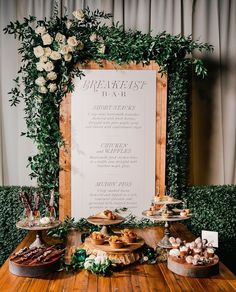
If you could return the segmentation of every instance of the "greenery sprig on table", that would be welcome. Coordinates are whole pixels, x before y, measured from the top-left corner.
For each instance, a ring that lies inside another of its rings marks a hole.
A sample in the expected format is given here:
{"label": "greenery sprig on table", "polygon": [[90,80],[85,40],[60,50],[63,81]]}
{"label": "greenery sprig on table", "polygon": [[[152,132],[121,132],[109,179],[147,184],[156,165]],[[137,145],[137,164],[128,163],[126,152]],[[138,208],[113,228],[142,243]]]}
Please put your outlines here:
{"label": "greenery sprig on table", "polygon": [[[29,165],[31,169],[31,177],[37,178],[38,185],[44,193],[49,195],[51,189],[58,190],[58,181],[60,168],[59,163],[59,148],[64,144],[60,133],[59,124],[59,116],[60,104],[65,94],[73,90],[72,77],[84,75],[75,65],[85,63],[89,60],[93,60],[99,63],[103,59],[117,62],[119,64],[127,63],[131,61],[145,65],[154,59],[159,65],[163,73],[168,72],[168,129],[167,152],[167,185],[172,187],[172,194],[182,191],[186,182],[187,149],[186,130],[188,82],[187,74],[189,66],[193,64],[195,73],[203,77],[206,75],[206,70],[200,59],[189,57],[193,50],[204,51],[212,51],[212,45],[192,40],[191,36],[186,37],[178,35],[174,36],[164,32],[154,36],[131,30],[126,31],[123,26],[116,24],[109,26],[102,24],[100,20],[110,18],[111,15],[97,10],[93,12],[87,9],[75,11],[73,20],[66,16],[59,18],[55,15],[50,19],[38,20],[34,17],[24,18],[23,22],[12,22],[4,29],[5,33],[12,34],[22,43],[19,51],[22,56],[22,65],[15,80],[16,85],[11,91],[11,104],[16,105],[23,99],[25,103],[25,116],[27,127],[25,135],[36,143],[38,150],[37,154],[29,158]],[[22,82],[24,86],[23,92],[19,89]]]}

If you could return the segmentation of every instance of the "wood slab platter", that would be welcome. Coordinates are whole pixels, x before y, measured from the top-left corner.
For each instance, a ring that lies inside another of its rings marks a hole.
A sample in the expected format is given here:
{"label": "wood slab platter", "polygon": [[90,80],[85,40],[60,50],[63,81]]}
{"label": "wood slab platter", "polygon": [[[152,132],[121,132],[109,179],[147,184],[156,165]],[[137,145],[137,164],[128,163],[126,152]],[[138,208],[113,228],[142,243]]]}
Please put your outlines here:
{"label": "wood slab platter", "polygon": [[89,216],[87,219],[88,222],[95,225],[113,225],[118,224],[124,221],[125,220],[122,216],[118,215],[117,214],[117,219],[113,220],[106,218],[101,218],[94,216]]}
{"label": "wood slab platter", "polygon": [[138,249],[143,246],[145,242],[142,238],[138,238],[136,243],[129,243],[124,246],[124,247],[117,249],[111,247],[108,242],[106,242],[102,245],[97,245],[92,242],[91,238],[87,237],[85,241],[86,246],[90,249],[94,249],[103,251],[109,254],[110,253],[128,253]]}
{"label": "wood slab platter", "polygon": [[27,277],[38,277],[43,276],[56,271],[60,268],[60,259],[61,257],[58,258],[49,262],[28,266],[30,265],[18,264],[11,260],[9,260],[9,271],[13,274],[18,276]]}
{"label": "wood slab platter", "polygon": [[176,274],[187,277],[205,278],[208,277],[215,275],[219,273],[219,258],[215,255],[213,262],[209,264],[203,265],[198,265],[196,266],[192,264],[189,264],[183,259],[178,258],[173,256],[169,256],[167,261],[167,265],[168,269]]}

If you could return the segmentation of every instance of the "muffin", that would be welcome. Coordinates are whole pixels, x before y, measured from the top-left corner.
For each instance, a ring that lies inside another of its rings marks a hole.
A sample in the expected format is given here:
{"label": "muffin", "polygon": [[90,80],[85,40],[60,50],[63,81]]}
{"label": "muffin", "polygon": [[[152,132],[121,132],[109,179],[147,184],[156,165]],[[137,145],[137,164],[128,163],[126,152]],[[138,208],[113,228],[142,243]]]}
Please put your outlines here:
{"label": "muffin", "polygon": [[117,236],[113,235],[115,236],[110,236],[109,241],[110,246],[115,249],[119,249],[123,247],[124,246],[124,242],[121,237]]}
{"label": "muffin", "polygon": [[91,235],[91,239],[94,244],[97,245],[103,245],[105,240],[105,237],[102,233],[98,232],[93,232]]}
{"label": "muffin", "polygon": [[121,231],[123,240],[128,243],[133,243],[137,241],[137,234],[132,231],[128,229],[123,229],[125,230]]}
{"label": "muffin", "polygon": [[182,246],[179,248],[180,252],[180,257],[182,257],[182,258],[186,256],[187,256],[188,252],[188,247],[184,246]]}
{"label": "muffin", "polygon": [[213,258],[214,256],[214,249],[212,247],[209,247],[206,249],[207,255],[208,258]]}

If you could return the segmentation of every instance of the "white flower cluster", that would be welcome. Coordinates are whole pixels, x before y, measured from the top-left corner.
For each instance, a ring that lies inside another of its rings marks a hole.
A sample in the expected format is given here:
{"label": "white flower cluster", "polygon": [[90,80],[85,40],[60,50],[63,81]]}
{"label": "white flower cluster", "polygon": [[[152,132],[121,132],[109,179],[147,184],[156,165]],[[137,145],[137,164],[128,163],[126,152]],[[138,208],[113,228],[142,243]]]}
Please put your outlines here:
{"label": "white flower cluster", "polygon": [[[66,36],[60,33],[56,33],[55,38],[52,37],[44,26],[39,26],[35,29],[35,33],[41,36],[41,38],[43,45],[40,45],[33,48],[33,51],[36,58],[38,58],[38,62],[36,64],[37,71],[40,72],[38,77],[35,81],[35,83],[38,87],[38,92],[44,94],[48,92],[48,91],[52,93],[57,90],[57,84],[54,82],[50,82],[58,79],[57,73],[54,71],[55,67],[55,62],[59,60],[63,60],[66,62],[70,62],[73,57],[72,53],[75,51],[81,50],[84,48],[84,44],[79,40],[77,40],[75,36],[71,36],[66,39]],[[82,20],[84,16],[82,11],[77,11],[74,15],[76,18]],[[66,24],[67,29],[71,28],[72,23],[71,21],[67,21]],[[49,46],[52,45],[52,48]]]}
{"label": "white flower cluster", "polygon": [[88,257],[86,259],[84,264],[84,268],[88,270],[91,270],[94,266],[98,266],[100,267],[104,265],[108,266],[110,262],[108,258],[105,253],[101,254],[97,254],[97,256],[96,256],[92,254]]}

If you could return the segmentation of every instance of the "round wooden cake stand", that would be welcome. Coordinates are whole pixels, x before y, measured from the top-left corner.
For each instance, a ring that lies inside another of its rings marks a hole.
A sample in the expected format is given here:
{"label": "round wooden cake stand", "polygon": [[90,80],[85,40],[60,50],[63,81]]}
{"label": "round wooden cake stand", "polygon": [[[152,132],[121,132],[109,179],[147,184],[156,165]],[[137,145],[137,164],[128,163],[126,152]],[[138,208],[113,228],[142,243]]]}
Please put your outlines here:
{"label": "round wooden cake stand", "polygon": [[106,243],[102,245],[97,245],[92,242],[91,238],[87,237],[84,243],[84,247],[87,251],[89,253],[97,255],[99,252],[103,252],[107,254],[108,257],[112,260],[116,260],[118,265],[128,265],[135,262],[140,259],[141,255],[140,256],[140,251],[137,251],[144,245],[145,241],[141,238],[138,238],[136,243],[130,243],[125,246],[121,248],[117,249],[111,247],[108,242],[104,242]]}
{"label": "round wooden cake stand", "polygon": [[20,229],[24,229],[30,231],[35,231],[36,233],[36,238],[34,242],[30,245],[30,248],[35,247],[42,247],[46,245],[46,244],[43,240],[42,235],[42,231],[52,229],[57,227],[62,223],[58,220],[55,221],[47,225],[43,226],[31,226],[33,227],[27,226],[27,225],[25,221],[19,221],[16,223],[16,227]]}
{"label": "round wooden cake stand", "polygon": [[215,275],[219,273],[219,257],[215,256],[212,263],[203,265],[199,265],[195,266],[193,264],[189,264],[183,259],[172,256],[169,256],[167,262],[168,269],[173,272],[179,275],[187,277],[193,277],[202,278],[209,277]]}
{"label": "round wooden cake stand", "polygon": [[124,221],[125,220],[122,216],[118,215],[117,214],[117,219],[113,220],[111,220],[107,218],[101,218],[94,216],[89,216],[87,219],[88,222],[95,225],[101,226],[101,231],[100,231],[103,235],[108,236],[112,233],[111,230],[109,230],[108,226],[115,225],[116,225]]}
{"label": "round wooden cake stand", "polygon": [[164,229],[164,237],[156,244],[160,247],[169,249],[173,247],[169,241],[170,235],[171,237],[170,228],[170,223],[189,219],[191,218],[191,214],[188,214],[190,215],[184,217],[179,215],[175,215],[167,218],[163,218],[162,216],[158,215],[149,216],[147,215],[147,211],[145,211],[141,214],[143,215],[147,218],[152,219],[158,221],[163,221],[165,222]]}
{"label": "round wooden cake stand", "polygon": [[12,274],[23,277],[38,277],[43,276],[56,271],[60,268],[61,262],[61,257],[47,263],[42,263],[35,265],[27,265],[15,263],[14,261],[10,260],[9,263],[9,270]]}

